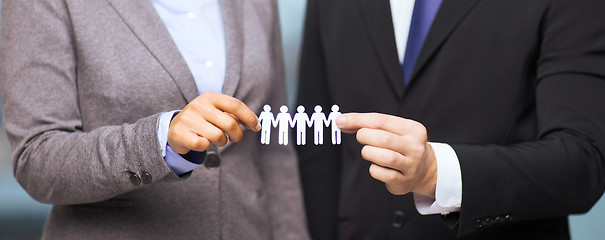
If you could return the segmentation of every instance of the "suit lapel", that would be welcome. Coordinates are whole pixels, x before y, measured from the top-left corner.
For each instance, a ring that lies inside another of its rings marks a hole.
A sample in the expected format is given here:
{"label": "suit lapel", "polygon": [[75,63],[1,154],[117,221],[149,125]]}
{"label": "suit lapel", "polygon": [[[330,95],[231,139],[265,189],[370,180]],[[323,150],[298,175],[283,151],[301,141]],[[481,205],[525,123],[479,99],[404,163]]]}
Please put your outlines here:
{"label": "suit lapel", "polygon": [[403,74],[399,63],[395,38],[393,29],[393,25],[390,10],[390,6],[388,1],[367,0],[357,0],[360,5],[363,21],[368,32],[373,45],[374,50],[377,54],[381,64],[396,95],[400,98],[403,96],[404,88]]}
{"label": "suit lapel", "polygon": [[190,102],[199,95],[192,75],[187,65],[162,21],[149,0],[130,0],[126,1],[120,0],[106,0],[116,12],[117,12],[124,22],[156,59],[171,77],[178,87],[183,97]]}
{"label": "suit lapel", "polygon": [[434,54],[452,33],[455,28],[468,13],[469,13],[479,0],[443,0],[442,4],[435,18],[420,52],[410,77],[410,84]]}
{"label": "suit lapel", "polygon": [[222,0],[222,8],[226,46],[226,70],[223,88],[223,94],[233,96],[240,80],[241,74],[243,47],[243,21],[242,23],[243,15],[243,6],[245,3],[241,0],[234,0],[226,1]]}

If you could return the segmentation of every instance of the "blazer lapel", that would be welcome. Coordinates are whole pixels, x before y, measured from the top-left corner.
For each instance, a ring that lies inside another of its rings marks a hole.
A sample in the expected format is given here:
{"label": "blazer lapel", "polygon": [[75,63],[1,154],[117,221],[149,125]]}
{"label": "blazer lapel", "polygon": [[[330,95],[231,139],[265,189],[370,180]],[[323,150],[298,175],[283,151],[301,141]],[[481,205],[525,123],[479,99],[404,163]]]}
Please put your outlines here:
{"label": "blazer lapel", "polygon": [[472,9],[479,0],[443,0],[443,1],[430,29],[420,53],[418,57],[410,77],[410,84],[434,54],[452,33],[455,28]]}
{"label": "blazer lapel", "polygon": [[176,84],[186,101],[190,102],[199,95],[192,75],[186,63],[180,53],[164,24],[149,0],[106,0],[122,19],[125,23],[141,42],[151,53],[171,77]]}
{"label": "blazer lapel", "polygon": [[242,6],[245,4],[240,0],[232,0],[228,1],[222,1],[222,8],[226,46],[226,69],[223,90],[223,94],[233,96],[240,80],[241,74],[243,47],[243,25],[242,21],[243,17],[243,11]]}
{"label": "blazer lapel", "polygon": [[393,89],[395,94],[400,98],[403,96],[404,86],[403,74],[398,60],[397,49],[393,28],[392,18],[390,11],[390,6],[388,1],[365,0],[358,0],[362,14],[363,21],[365,24],[366,29],[369,33],[374,49],[377,54],[381,64]]}

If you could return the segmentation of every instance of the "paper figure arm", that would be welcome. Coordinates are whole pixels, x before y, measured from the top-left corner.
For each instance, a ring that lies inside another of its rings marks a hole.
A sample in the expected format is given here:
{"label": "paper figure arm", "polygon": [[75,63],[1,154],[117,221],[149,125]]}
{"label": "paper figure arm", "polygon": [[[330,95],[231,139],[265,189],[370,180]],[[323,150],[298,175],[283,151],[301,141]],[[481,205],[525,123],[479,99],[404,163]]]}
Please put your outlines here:
{"label": "paper figure arm", "polygon": [[305,114],[304,117],[304,119],[306,123],[308,126],[308,127],[312,127],[313,125],[313,121],[310,120],[307,114]]}
{"label": "paper figure arm", "polygon": [[288,118],[290,127],[293,128],[295,127],[297,120],[296,122],[297,117],[295,113],[294,119],[290,118]]}
{"label": "paper figure arm", "polygon": [[278,117],[273,118],[275,117],[271,116],[271,121],[272,125],[274,128],[278,126],[280,115],[279,113],[277,116]]}

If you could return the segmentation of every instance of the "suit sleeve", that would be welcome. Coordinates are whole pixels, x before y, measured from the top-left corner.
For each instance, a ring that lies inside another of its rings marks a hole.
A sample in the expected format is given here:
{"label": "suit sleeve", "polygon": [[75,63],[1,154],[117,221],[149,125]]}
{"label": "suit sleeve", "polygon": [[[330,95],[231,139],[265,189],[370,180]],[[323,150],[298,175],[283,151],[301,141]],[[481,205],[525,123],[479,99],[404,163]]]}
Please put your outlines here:
{"label": "suit sleeve", "polygon": [[[297,147],[305,203],[309,227],[313,239],[333,239],[337,237],[338,206],[339,198],[341,162],[339,148],[330,144],[326,144],[317,146],[312,143],[313,137],[313,132],[312,128],[307,128],[307,144]],[[319,105],[328,110],[332,104],[327,83],[324,54],[321,39],[319,20],[320,16],[319,7],[321,0],[308,0],[307,5],[306,20],[304,28],[304,34],[301,56],[301,60],[298,89],[297,105],[303,105],[309,114],[313,111],[314,106]]]}
{"label": "suit sleeve", "polygon": [[95,202],[108,199],[117,195],[135,190],[158,181],[179,181],[178,177],[173,173],[162,158],[157,135],[158,114],[141,119],[133,123],[102,127],[87,132],[83,131],[78,102],[79,95],[78,90],[77,69],[86,66],[78,66],[69,13],[63,1],[54,0],[34,1],[4,0],[2,4],[2,26],[1,73],[0,80],[6,131],[11,142],[14,175],[23,188],[35,199],[41,202],[56,204],[75,204]]}
{"label": "suit sleeve", "polygon": [[539,132],[536,141],[507,146],[487,145],[452,145],[459,157],[462,171],[463,195],[459,229],[459,235],[465,235],[478,230],[513,222],[552,217],[565,217],[570,214],[587,212],[600,197],[605,187],[605,69],[605,22],[602,17],[605,7],[605,2],[594,0],[571,1],[567,0],[555,0],[543,20],[541,43],[537,64],[537,76],[535,93]]}

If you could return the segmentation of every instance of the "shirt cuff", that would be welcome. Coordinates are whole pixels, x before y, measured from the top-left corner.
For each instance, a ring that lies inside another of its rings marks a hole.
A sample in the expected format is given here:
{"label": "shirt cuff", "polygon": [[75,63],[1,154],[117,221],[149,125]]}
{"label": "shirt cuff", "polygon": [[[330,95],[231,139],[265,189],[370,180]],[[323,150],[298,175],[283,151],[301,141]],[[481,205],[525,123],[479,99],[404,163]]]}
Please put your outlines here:
{"label": "shirt cuff", "polygon": [[415,204],[418,212],[423,215],[436,214],[447,214],[460,211],[460,208],[462,200],[462,185],[460,165],[456,154],[454,150],[450,145],[442,143],[437,143],[429,142],[435,153],[437,166],[437,181],[436,186],[435,199],[419,194],[414,194]]}
{"label": "shirt cuff", "polygon": [[202,165],[205,161],[205,152],[196,152],[192,151],[185,155],[181,155],[176,152],[167,144],[168,132],[169,127],[172,119],[175,114],[180,111],[176,110],[175,111],[165,112],[160,115],[158,126],[158,138],[161,149],[162,156],[168,165],[173,171],[177,175],[181,175],[185,173],[189,172],[198,167]]}
{"label": "shirt cuff", "polygon": [[159,123],[158,124],[158,133],[157,131],[158,136],[159,144],[161,147],[162,158],[166,156],[166,152],[168,133],[170,124],[173,117],[179,110],[174,110],[176,111],[165,112],[160,115]]}
{"label": "shirt cuff", "polygon": [[[205,161],[206,156],[206,152],[197,152],[191,151],[186,155],[181,155],[174,151],[170,146],[166,146],[166,155],[164,158],[166,162],[175,173],[178,176],[191,171],[196,168],[203,165]],[[197,153],[195,158],[202,159],[202,161],[198,162],[194,162],[186,159],[183,156],[187,157],[192,152]]]}

